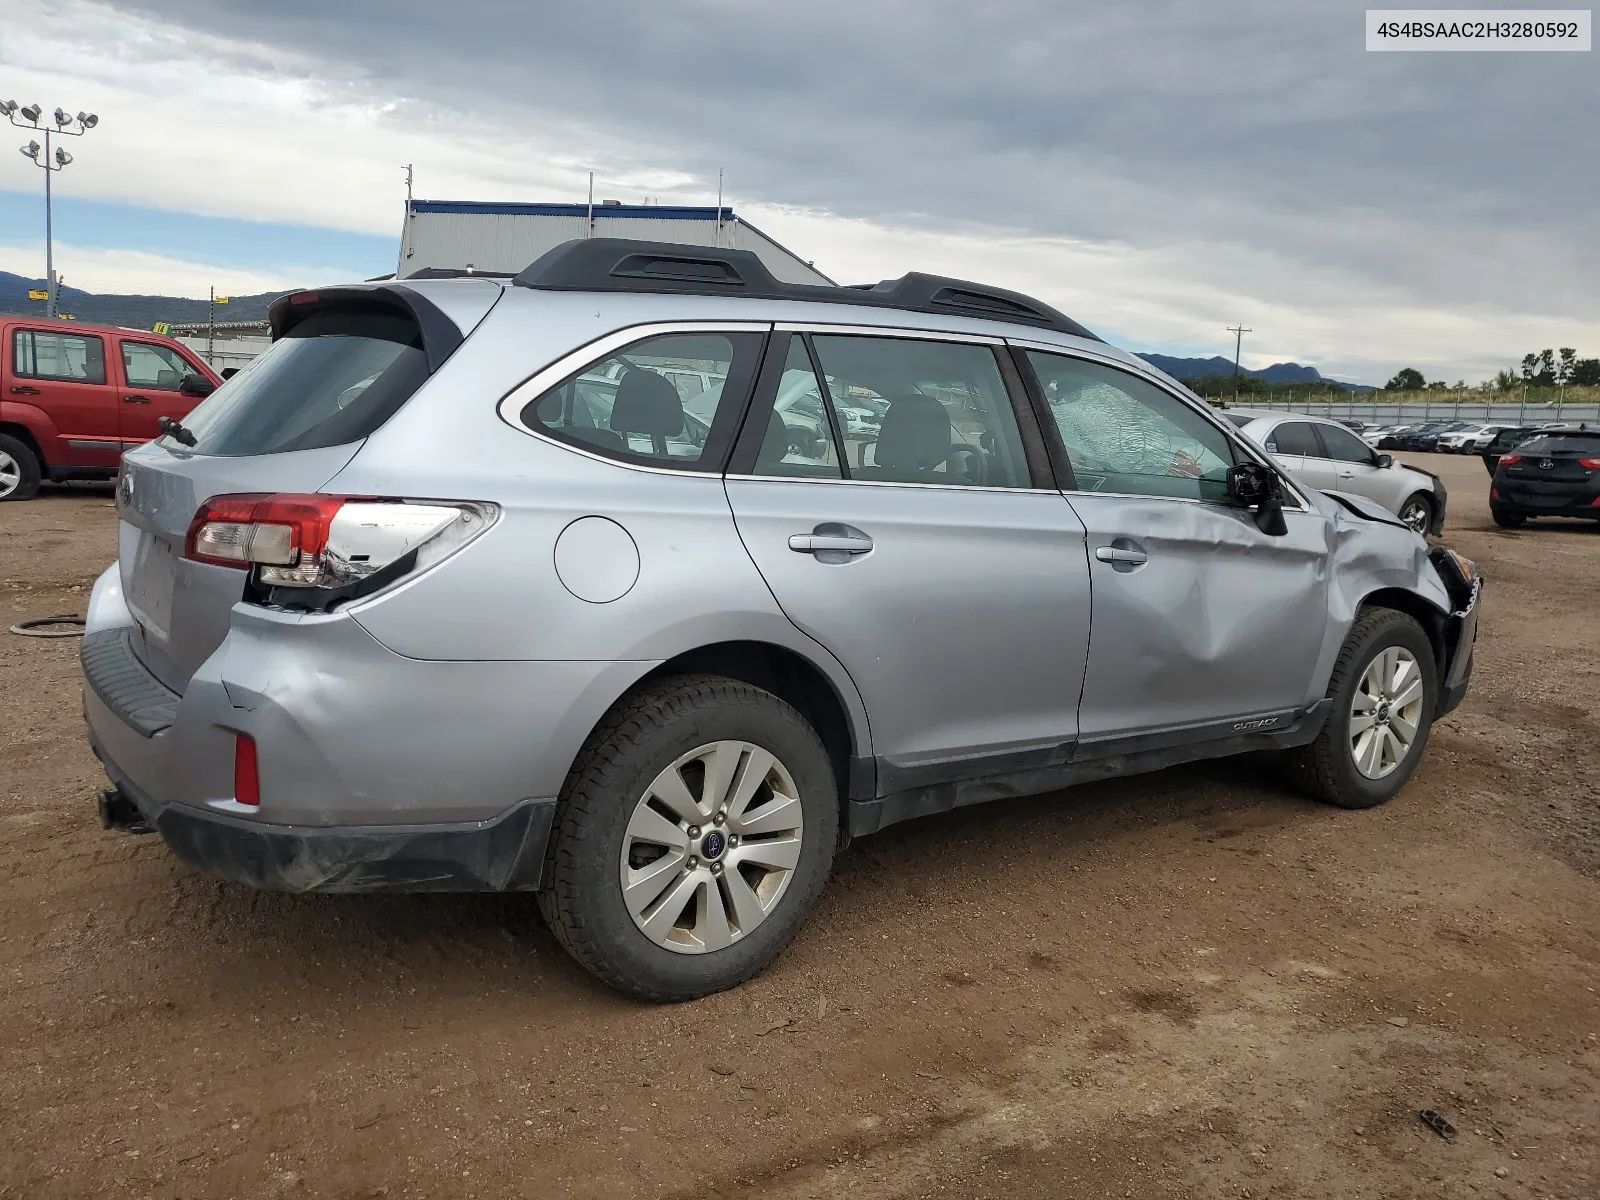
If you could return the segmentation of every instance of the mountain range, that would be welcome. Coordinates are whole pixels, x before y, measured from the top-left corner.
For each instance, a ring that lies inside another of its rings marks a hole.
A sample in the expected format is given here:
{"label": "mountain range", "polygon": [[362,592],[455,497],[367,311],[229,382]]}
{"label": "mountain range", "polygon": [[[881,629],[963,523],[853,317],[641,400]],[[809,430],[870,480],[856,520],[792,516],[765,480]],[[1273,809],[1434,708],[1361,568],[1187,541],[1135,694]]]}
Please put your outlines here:
{"label": "mountain range", "polygon": [[[149,330],[157,322],[182,323],[202,322],[207,319],[209,304],[208,300],[148,295],[97,294],[62,285],[58,297],[58,311],[71,314],[82,322]],[[45,281],[0,271],[0,314],[43,316],[44,303],[27,299],[29,290],[46,288]],[[282,293],[268,293],[248,296],[231,296],[227,305],[217,305],[215,319],[219,322],[258,321],[265,320],[269,304]]]}
{"label": "mountain range", "polygon": [[[1235,363],[1221,356],[1213,356],[1206,358],[1181,358],[1152,353],[1144,353],[1137,356],[1177,379],[1191,379],[1233,376]],[[1258,370],[1242,369],[1240,373],[1270,383],[1306,383],[1327,382],[1355,391],[1376,390],[1370,386],[1349,383],[1324,377],[1316,368],[1286,361]]]}

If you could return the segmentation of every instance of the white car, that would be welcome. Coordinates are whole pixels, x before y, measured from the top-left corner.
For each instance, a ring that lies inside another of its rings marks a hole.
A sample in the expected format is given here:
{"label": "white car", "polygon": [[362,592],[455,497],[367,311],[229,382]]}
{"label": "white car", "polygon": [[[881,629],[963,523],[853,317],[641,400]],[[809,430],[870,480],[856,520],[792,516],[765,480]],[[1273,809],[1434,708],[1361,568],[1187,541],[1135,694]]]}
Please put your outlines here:
{"label": "white car", "polygon": [[1437,442],[1438,452],[1461,453],[1477,453],[1482,451],[1494,438],[1499,431],[1507,426],[1500,424],[1478,424],[1463,429],[1441,434]]}
{"label": "white car", "polygon": [[1438,476],[1397,463],[1391,455],[1374,450],[1341,423],[1305,414],[1229,409],[1221,414],[1259,444],[1294,478],[1321,491],[1349,493],[1375,501],[1420,535],[1442,533],[1447,498],[1446,489]]}

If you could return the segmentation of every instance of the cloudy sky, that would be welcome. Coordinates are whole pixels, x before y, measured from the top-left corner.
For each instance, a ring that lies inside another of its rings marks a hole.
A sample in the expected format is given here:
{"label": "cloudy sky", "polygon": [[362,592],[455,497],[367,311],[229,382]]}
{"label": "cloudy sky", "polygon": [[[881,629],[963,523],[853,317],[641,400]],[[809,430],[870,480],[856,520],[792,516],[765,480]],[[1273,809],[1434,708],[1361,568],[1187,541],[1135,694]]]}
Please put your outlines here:
{"label": "cloudy sky", "polygon": [[[57,183],[57,264],[69,284],[101,291],[242,292],[372,275],[394,269],[404,194],[402,163],[414,163],[419,198],[581,200],[592,168],[601,198],[711,204],[721,167],[734,209],[841,280],[858,282],[923,269],[1001,283],[1047,299],[1121,345],[1183,356],[1233,352],[1227,324],[1246,324],[1246,365],[1296,359],[1340,378],[1377,383],[1406,363],[1434,378],[1477,380],[1547,344],[1600,354],[1599,69],[1589,54],[1375,54],[1364,51],[1363,7],[1353,3],[1080,4],[1029,0],[653,0],[427,0],[165,0],[157,4],[60,1],[8,12],[0,28],[0,97],[101,114]],[[42,275],[41,174],[19,155],[0,158],[0,269]]]}

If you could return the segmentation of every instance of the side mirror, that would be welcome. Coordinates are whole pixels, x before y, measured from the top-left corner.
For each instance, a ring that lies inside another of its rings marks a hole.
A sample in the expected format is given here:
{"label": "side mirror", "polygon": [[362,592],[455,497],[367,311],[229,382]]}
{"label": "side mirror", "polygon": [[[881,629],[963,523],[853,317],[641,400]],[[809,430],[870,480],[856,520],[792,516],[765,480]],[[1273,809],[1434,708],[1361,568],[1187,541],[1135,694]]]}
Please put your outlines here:
{"label": "side mirror", "polygon": [[1283,515],[1281,486],[1277,475],[1262,465],[1248,462],[1234,465],[1227,473],[1227,493],[1238,505],[1252,510],[1256,525],[1262,532],[1271,536],[1284,536],[1287,532],[1287,524]]}
{"label": "side mirror", "polygon": [[207,378],[198,374],[189,374],[184,377],[179,386],[179,392],[187,396],[200,397],[209,396],[215,389],[215,385]]}
{"label": "side mirror", "polygon": [[1379,454],[1376,459],[1376,466],[1380,469],[1386,469],[1392,467],[1395,461],[1392,455],[1386,454]]}
{"label": "side mirror", "polygon": [[240,368],[234,367],[229,367],[221,370],[219,373],[224,382],[230,379],[235,375],[239,373]]}

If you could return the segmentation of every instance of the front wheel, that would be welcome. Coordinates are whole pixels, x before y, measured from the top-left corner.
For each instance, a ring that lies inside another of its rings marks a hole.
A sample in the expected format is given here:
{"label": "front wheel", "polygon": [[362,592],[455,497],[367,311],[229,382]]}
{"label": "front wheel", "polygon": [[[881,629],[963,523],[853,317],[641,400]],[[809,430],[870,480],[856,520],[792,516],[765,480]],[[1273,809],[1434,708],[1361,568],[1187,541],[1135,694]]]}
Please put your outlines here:
{"label": "front wheel", "polygon": [[557,939],[579,963],[613,987],[642,999],[668,1002],[694,999],[737,985],[763,970],[790,942],[821,895],[838,839],[838,795],[832,763],[815,731],[798,712],[774,695],[738,681],[712,676],[676,676],[647,685],[618,704],[591,737],[568,778],[557,811],[539,904]]}
{"label": "front wheel", "polygon": [[1434,514],[1434,503],[1427,497],[1419,493],[1410,497],[1402,506],[1398,514],[1400,520],[1415,532],[1426,535],[1432,525]]}
{"label": "front wheel", "polygon": [[1413,617],[1391,609],[1367,609],[1351,628],[1332,673],[1327,694],[1331,710],[1316,740],[1289,753],[1289,766],[1297,784],[1311,796],[1348,809],[1369,808],[1393,798],[1410,778],[1424,750],[1438,704],[1438,671],[1429,637]]}
{"label": "front wheel", "polygon": [[41,482],[41,466],[38,459],[27,444],[8,435],[0,434],[0,501],[14,500],[18,501],[30,499],[37,493]]}

